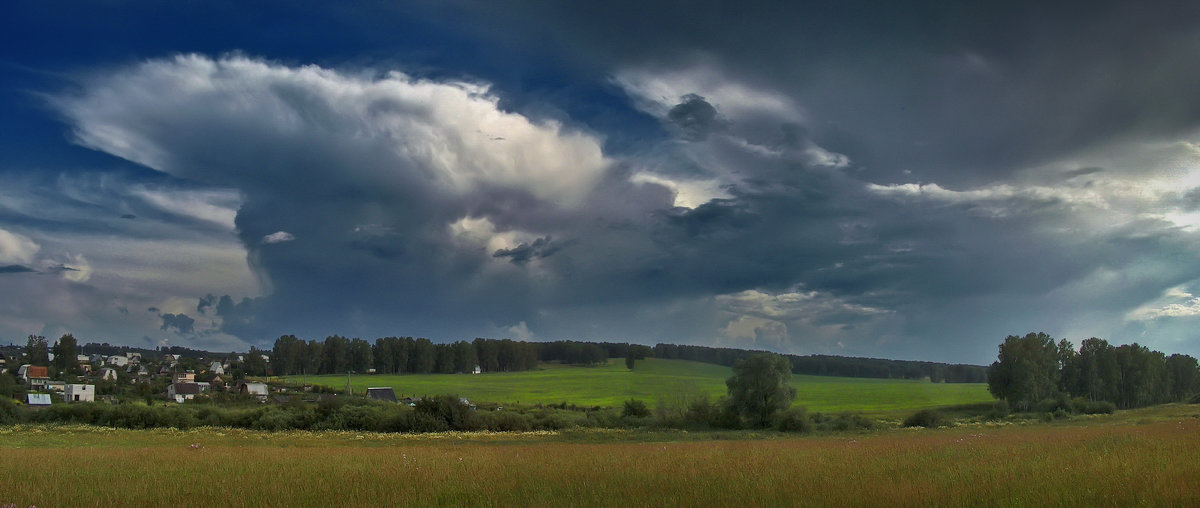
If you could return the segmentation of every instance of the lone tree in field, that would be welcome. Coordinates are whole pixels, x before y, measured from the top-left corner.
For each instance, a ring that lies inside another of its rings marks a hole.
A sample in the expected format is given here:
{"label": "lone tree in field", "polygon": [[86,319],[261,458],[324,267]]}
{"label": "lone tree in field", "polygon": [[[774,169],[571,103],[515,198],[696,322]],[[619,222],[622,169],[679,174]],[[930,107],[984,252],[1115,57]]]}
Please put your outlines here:
{"label": "lone tree in field", "polygon": [[770,426],[776,413],[789,407],[796,394],[796,390],[787,383],[791,374],[791,365],[788,359],[780,355],[764,353],[739,361],[733,368],[734,375],[726,381],[731,404],[747,423],[751,427],[764,428]]}
{"label": "lone tree in field", "polygon": [[988,390],[994,396],[1007,401],[1011,405],[1023,411],[1028,411],[1033,404],[1044,399],[1052,397],[1058,393],[1059,372],[1059,351],[1053,339],[1045,333],[1030,333],[1023,337],[1008,336],[999,347],[998,360],[988,368]]}

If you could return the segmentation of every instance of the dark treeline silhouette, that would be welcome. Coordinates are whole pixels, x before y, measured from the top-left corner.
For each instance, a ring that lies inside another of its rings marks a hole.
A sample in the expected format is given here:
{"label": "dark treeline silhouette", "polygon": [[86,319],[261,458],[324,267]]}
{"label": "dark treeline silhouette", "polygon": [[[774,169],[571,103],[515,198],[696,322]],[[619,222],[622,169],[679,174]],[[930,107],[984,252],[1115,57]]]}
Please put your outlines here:
{"label": "dark treeline silhouette", "polygon": [[1030,333],[1023,337],[1009,336],[999,347],[998,360],[989,367],[989,389],[993,395],[1022,410],[1040,406],[1050,407],[1049,401],[1075,397],[1091,401],[1107,401],[1121,408],[1141,407],[1161,403],[1187,401],[1200,393],[1200,368],[1196,359],[1187,355],[1175,354],[1169,356],[1136,343],[1114,347],[1101,338],[1085,339],[1078,350],[1064,338],[1057,343],[1046,333]]}
{"label": "dark treeline silhouette", "polygon": [[[905,379],[929,379],[935,382],[965,382],[978,383],[987,381],[987,370],[984,366],[930,362],[835,356],[829,355],[783,355],[791,362],[793,374],[851,377]],[[689,360],[728,366],[733,366],[736,362],[764,352],[740,349],[687,345],[660,344],[654,346],[654,356],[660,358]]]}
{"label": "dark treeline silhouette", "polygon": [[374,344],[359,338],[349,339],[336,335],[328,337],[323,341],[299,339],[293,335],[285,335],[276,340],[272,351],[271,364],[274,375],[354,373],[366,373],[373,369],[376,373],[387,374],[470,373],[477,367],[484,372],[496,372],[530,370],[537,367],[540,353],[536,344],[521,341],[484,339],[437,344],[426,338],[400,337],[386,337],[377,339]]}
{"label": "dark treeline silhouette", "polygon": [[[300,339],[291,334],[276,339],[272,352],[271,371],[276,375],[363,373],[373,371],[385,374],[470,373],[478,366],[481,372],[523,371],[536,368],[539,361],[581,365],[605,364],[610,358],[643,358],[650,356],[666,359],[678,359],[732,366],[738,361],[758,354],[762,351],[687,345],[657,344],[653,348],[630,343],[568,341],[532,342],[478,338],[471,342],[435,343],[426,338],[388,337],[377,339],[373,344],[363,339],[331,336],[322,341]],[[936,382],[986,382],[986,367],[973,365],[953,365],[944,363],[817,355],[806,356],[786,355],[791,364],[793,373],[832,376],[905,379],[929,379]]]}

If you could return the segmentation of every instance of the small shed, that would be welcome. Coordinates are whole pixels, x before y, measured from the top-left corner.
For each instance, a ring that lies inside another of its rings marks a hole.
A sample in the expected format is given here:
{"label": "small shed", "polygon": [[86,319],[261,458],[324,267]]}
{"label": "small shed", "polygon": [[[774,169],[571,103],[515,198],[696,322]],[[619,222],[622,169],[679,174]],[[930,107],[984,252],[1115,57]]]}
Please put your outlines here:
{"label": "small shed", "polygon": [[375,400],[385,401],[395,403],[399,402],[392,387],[367,387],[367,398]]}

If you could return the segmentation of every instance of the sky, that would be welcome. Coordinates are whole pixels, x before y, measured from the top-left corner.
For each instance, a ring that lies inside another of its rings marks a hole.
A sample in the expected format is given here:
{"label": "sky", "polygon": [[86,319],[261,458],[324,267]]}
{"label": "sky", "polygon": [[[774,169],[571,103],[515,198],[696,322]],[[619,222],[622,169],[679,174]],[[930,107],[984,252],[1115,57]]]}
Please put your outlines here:
{"label": "sky", "polygon": [[775,2],[203,1],[108,1],[86,3],[16,2],[0,20],[0,343],[22,344],[29,334],[147,347],[172,345],[221,351],[268,347],[283,333],[304,338],[422,336],[441,342],[487,338],[696,344],[772,351],[990,364],[1005,336],[1039,330],[1076,343],[1091,336],[1200,357],[1200,65],[1200,5],[1193,2],[789,2]]}

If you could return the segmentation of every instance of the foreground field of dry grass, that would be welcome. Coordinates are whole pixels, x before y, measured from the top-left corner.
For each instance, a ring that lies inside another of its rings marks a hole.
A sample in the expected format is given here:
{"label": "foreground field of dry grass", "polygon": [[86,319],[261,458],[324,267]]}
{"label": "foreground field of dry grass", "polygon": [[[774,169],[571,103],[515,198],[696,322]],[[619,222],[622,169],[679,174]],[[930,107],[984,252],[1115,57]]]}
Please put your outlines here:
{"label": "foreground field of dry grass", "polygon": [[894,429],[867,434],[796,437],[744,434],[709,436],[682,433],[638,434],[611,432],[575,434],[442,434],[431,436],[340,433],[267,433],[221,429],[128,431],[87,427],[0,427],[0,502],[28,506],[325,506],[440,505],[736,506],[839,505],[887,506],[966,505],[1084,506],[1105,505],[1200,506],[1200,407],[1177,405],[1055,424],[975,425],[940,430]]}

